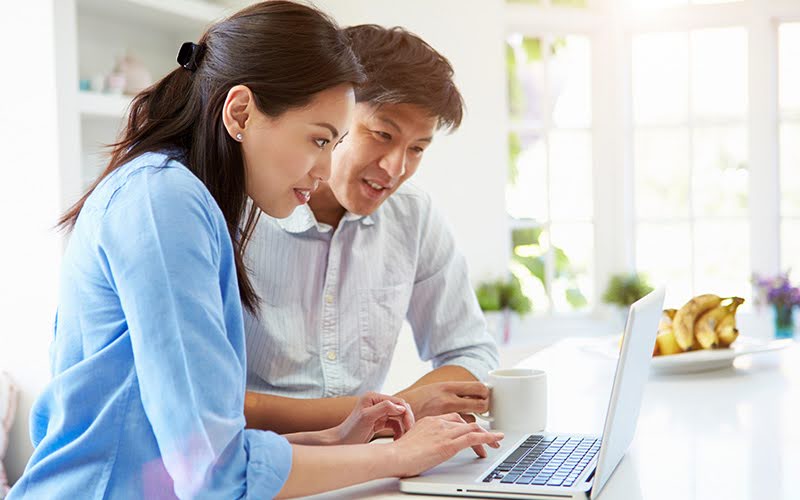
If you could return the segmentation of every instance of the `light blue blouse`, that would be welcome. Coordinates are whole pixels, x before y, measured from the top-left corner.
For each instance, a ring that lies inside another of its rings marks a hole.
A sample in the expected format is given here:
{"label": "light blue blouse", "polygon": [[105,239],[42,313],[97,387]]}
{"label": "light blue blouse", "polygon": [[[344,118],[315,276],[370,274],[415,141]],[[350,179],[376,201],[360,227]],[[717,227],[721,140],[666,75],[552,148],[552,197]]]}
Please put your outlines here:
{"label": "light blue blouse", "polygon": [[245,347],[242,312],[231,241],[223,215],[206,187],[181,163],[163,154],[149,153],[114,171],[89,197],[79,217],[63,261],[60,301],[51,351],[53,377],[31,411],[31,437],[36,449],[23,475],[11,491],[9,498],[49,499],[54,498],[271,498],[282,488],[291,467],[291,447],[285,439],[273,433],[244,429]]}

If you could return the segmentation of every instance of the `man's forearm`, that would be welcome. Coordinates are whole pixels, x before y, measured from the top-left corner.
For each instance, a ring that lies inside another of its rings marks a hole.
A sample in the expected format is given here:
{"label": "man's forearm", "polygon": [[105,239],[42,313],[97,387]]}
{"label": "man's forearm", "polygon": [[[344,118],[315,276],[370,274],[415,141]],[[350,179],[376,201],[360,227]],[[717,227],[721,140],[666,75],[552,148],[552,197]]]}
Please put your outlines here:
{"label": "man's forearm", "polygon": [[426,374],[404,390],[397,393],[397,397],[402,397],[403,393],[422,386],[434,383],[443,382],[458,382],[462,381],[471,382],[479,380],[466,369],[460,366],[452,365],[444,365]]}
{"label": "man's forearm", "polygon": [[334,427],[346,419],[354,407],[357,401],[356,397],[327,398],[315,399],[298,399],[257,393],[247,391],[245,399],[244,411],[247,427],[256,429],[269,430],[282,434],[312,431],[320,431]]}

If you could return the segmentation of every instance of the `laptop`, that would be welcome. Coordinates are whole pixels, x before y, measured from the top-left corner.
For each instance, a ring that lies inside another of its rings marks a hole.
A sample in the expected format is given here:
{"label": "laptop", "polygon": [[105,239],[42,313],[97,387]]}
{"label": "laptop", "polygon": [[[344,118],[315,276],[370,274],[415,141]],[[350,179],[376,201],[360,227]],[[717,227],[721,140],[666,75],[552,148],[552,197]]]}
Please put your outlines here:
{"label": "laptop", "polygon": [[400,489],[405,493],[489,498],[562,499],[596,498],[625,454],[633,438],[646,382],[648,377],[653,348],[663,305],[665,291],[663,287],[652,292],[632,305],[629,312],[602,436],[541,433],[534,434],[506,433],[500,449],[487,448],[489,459],[476,459],[468,448],[448,461],[418,476],[401,480]]}

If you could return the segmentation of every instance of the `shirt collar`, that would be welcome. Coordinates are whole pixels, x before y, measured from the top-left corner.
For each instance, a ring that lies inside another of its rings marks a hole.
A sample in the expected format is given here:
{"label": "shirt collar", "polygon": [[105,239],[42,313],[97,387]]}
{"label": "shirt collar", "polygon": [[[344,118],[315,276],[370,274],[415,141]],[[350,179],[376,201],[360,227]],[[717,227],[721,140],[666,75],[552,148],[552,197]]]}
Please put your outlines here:
{"label": "shirt collar", "polygon": [[[323,233],[330,232],[333,228],[329,224],[318,222],[316,218],[308,205],[304,204],[296,208],[294,212],[288,217],[281,219],[276,219],[277,223],[287,232],[297,234],[305,232],[315,227],[319,233]],[[346,211],[341,222],[359,221],[366,226],[370,226],[374,224],[374,219],[372,215],[365,216],[354,214]]]}

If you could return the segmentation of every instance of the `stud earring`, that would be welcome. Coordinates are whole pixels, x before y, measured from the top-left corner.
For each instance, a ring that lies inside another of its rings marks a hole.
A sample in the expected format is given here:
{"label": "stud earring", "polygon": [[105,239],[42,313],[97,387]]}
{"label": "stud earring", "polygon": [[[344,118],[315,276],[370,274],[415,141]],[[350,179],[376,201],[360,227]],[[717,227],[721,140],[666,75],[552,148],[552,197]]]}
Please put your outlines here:
{"label": "stud earring", "polygon": [[237,133],[236,136],[236,140],[241,142],[243,140],[243,136],[242,133]]}

